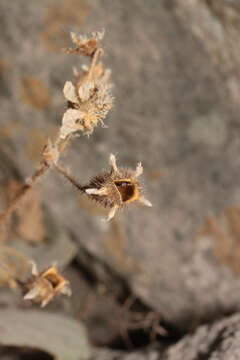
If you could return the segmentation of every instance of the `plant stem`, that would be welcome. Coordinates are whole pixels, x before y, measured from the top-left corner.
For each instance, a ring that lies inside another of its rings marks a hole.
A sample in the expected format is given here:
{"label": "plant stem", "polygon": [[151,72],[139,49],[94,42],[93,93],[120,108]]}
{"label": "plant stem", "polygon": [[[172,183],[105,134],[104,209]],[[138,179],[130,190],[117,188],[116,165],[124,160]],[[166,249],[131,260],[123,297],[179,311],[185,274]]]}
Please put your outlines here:
{"label": "plant stem", "polygon": [[95,69],[98,58],[103,54],[103,49],[99,48],[100,49],[97,49],[92,59],[89,71],[87,76],[88,80],[91,80],[92,75],[94,70]]}
{"label": "plant stem", "polygon": [[67,180],[71,182],[71,184],[75,186],[76,188],[82,192],[84,191],[85,187],[80,184],[65,170],[58,165],[56,163],[55,166],[56,170],[64,176]]}

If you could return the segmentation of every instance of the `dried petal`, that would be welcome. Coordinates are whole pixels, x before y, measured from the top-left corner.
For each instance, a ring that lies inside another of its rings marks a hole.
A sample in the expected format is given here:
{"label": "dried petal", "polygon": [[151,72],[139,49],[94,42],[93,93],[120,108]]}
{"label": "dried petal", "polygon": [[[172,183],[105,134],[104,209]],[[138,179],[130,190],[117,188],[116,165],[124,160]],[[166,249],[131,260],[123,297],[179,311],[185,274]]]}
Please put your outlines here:
{"label": "dried petal", "polygon": [[82,102],[88,101],[91,95],[92,95],[94,88],[94,83],[92,82],[85,82],[79,87],[78,92],[79,97]]}
{"label": "dried petal", "polygon": [[85,66],[83,71],[79,74],[75,69],[74,74],[76,78],[76,82],[75,87],[70,81],[66,82],[63,90],[65,98],[68,100],[68,109],[63,116],[62,125],[60,132],[60,138],[64,139],[73,134],[74,132],[79,131],[86,135],[91,134],[96,126],[100,123],[105,127],[103,120],[107,115],[113,104],[113,98],[111,94],[111,89],[112,85],[109,81],[111,73],[110,69],[105,70],[102,64],[97,62],[102,53],[102,49],[98,48],[98,41],[102,39],[104,32],[92,33],[90,36],[78,36],[74,33],[71,33],[72,41],[78,47],[70,51],[71,52],[79,51],[85,55],[93,55],[91,63],[89,67]]}
{"label": "dried petal", "polygon": [[83,131],[84,129],[83,124],[82,126],[81,122],[84,116],[84,113],[79,110],[70,108],[64,113],[62,121],[62,125],[60,129],[60,138],[64,139],[71,134],[72,134],[77,131]]}
{"label": "dried petal", "polygon": [[67,81],[64,86],[63,91],[65,98],[69,101],[73,103],[78,103],[78,98],[77,98],[75,86],[73,85],[71,81]]}

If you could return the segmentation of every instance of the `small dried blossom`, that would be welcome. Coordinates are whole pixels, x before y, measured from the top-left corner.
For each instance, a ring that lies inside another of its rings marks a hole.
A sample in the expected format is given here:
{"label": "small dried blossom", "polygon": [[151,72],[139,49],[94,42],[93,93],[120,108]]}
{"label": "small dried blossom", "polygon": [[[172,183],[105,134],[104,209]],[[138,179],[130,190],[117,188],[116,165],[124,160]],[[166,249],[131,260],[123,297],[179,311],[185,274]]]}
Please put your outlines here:
{"label": "small dried blossom", "polygon": [[103,124],[103,120],[106,116],[112,107],[113,102],[113,98],[111,94],[111,84],[107,82],[107,78],[109,78],[110,72],[105,70],[102,77],[92,81],[87,81],[78,86],[74,86],[69,80],[65,85],[63,91],[65,97],[68,101],[68,110],[63,114],[62,125],[60,131],[60,138],[64,139],[69,136],[77,132],[81,132],[88,135],[92,133],[94,128],[100,123]]}
{"label": "small dried blossom", "polygon": [[94,32],[87,36],[88,35],[81,35],[77,36],[74,32],[71,33],[71,37],[72,41],[76,46],[74,49],[70,48],[66,49],[67,53],[80,53],[81,55],[92,56],[94,55],[99,46],[99,42],[104,36],[104,30],[100,31],[102,32]]}
{"label": "small dried blossom", "polygon": [[35,303],[41,304],[41,307],[45,307],[56,295],[62,294],[70,296],[71,292],[69,281],[64,278],[65,277],[60,276],[55,266],[54,265],[44,270],[40,274],[38,271],[35,263],[32,261],[32,273],[30,277],[27,281],[22,284],[22,287],[24,295],[24,300],[30,300]]}
{"label": "small dried blossom", "polygon": [[92,199],[98,202],[105,207],[111,208],[108,215],[107,220],[111,220],[114,216],[117,210],[130,203],[137,201],[143,204],[143,205],[151,207],[152,205],[143,195],[142,191],[142,187],[140,182],[138,178],[143,172],[143,167],[139,162],[135,170],[127,168],[118,168],[116,164],[116,160],[115,156],[111,153],[109,160],[111,166],[111,170],[95,177],[90,181],[89,185],[85,186],[84,189],[85,193]]}

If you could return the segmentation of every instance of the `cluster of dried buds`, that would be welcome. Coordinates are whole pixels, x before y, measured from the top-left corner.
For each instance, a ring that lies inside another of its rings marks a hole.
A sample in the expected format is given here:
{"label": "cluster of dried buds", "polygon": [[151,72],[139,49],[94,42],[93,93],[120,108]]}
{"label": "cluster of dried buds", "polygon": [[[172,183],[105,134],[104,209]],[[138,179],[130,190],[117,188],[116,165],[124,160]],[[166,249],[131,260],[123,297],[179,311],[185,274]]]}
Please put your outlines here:
{"label": "cluster of dried buds", "polygon": [[103,120],[111,108],[112,108],[113,98],[111,94],[111,88],[112,84],[109,81],[111,73],[110,69],[104,69],[103,64],[97,62],[99,57],[103,55],[103,49],[99,47],[99,42],[105,33],[92,33],[90,37],[78,37],[73,32],[71,35],[73,43],[76,44],[76,48],[67,50],[68,53],[74,53],[78,52],[83,55],[92,57],[90,66],[84,65],[80,73],[75,69],[74,71],[75,81],[74,85],[71,81],[66,81],[63,91],[65,97],[68,102],[68,110],[63,114],[62,125],[60,131],[60,138],[63,139],[67,138],[77,132],[89,135],[98,124],[99,122],[104,125]]}
{"label": "cluster of dried buds", "polygon": [[71,33],[72,40],[76,47],[67,49],[66,52],[70,54],[78,54],[91,58],[90,65],[83,65],[80,72],[75,68],[73,72],[75,78],[73,82],[67,80],[62,91],[67,101],[67,109],[63,115],[62,122],[56,143],[53,143],[49,140],[42,152],[42,165],[48,168],[57,164],[62,150],[71,139],[73,137],[80,134],[87,135],[91,134],[96,126],[100,123],[102,127],[106,127],[103,120],[107,115],[113,104],[113,98],[111,94],[111,89],[112,85],[110,81],[111,69],[105,69],[102,63],[98,61],[103,54],[103,50],[100,46],[100,41],[104,37],[104,32],[95,32],[88,36],[78,36],[74,33]]}
{"label": "cluster of dried buds", "polygon": [[[59,134],[54,144],[49,140],[42,152],[42,161],[39,167],[30,179],[26,183],[15,199],[0,217],[0,225],[12,211],[18,202],[27,192],[31,188],[38,178],[44,174],[49,168],[54,167],[61,173],[74,185],[83,193],[103,206],[110,209],[107,220],[111,220],[114,216],[117,210],[122,208],[126,205],[136,201],[141,203],[146,206],[152,206],[150,202],[144,197],[143,192],[142,185],[139,178],[144,169],[139,162],[135,170],[127,168],[118,168],[116,162],[115,156],[111,154],[109,160],[111,168],[110,171],[102,173],[94,177],[88,184],[84,186],[78,183],[74,178],[58,165],[60,154],[63,149],[72,137],[80,133],[84,135],[90,135],[99,123],[104,127],[103,119],[106,117],[113,104],[113,98],[111,94],[111,86],[110,79],[111,71],[103,66],[99,59],[103,54],[103,50],[100,46],[100,41],[104,34],[97,32],[87,37],[81,36],[71,33],[72,41],[76,47],[67,49],[67,53],[71,54],[73,53],[83,55],[91,59],[89,66],[83,65],[81,72],[74,70],[75,82],[67,81],[64,86],[63,93],[67,101],[68,106],[63,116]],[[57,295],[62,294],[71,295],[69,283],[66,279],[60,276],[55,266],[52,266],[45,270],[39,273],[35,264],[33,264],[31,277],[25,282],[17,281],[22,287],[24,295],[24,299],[37,303],[44,307]]]}
{"label": "cluster of dried buds", "polygon": [[[60,130],[60,139],[64,141],[79,133],[90,135],[99,122],[104,126],[103,120],[111,108],[113,103],[113,98],[111,94],[111,84],[109,81],[111,73],[110,69],[104,69],[103,64],[97,62],[99,58],[103,53],[103,49],[99,47],[99,43],[105,33],[96,32],[88,36],[77,36],[73,33],[71,33],[72,40],[76,47],[71,49],[67,49],[67,53],[79,53],[86,56],[91,57],[91,67],[83,66],[81,73],[74,71],[75,79],[74,85],[71,81],[66,81],[63,91],[64,95],[68,102],[68,108],[63,116],[62,123]],[[56,149],[51,143],[45,149],[45,160],[52,156],[57,169],[80,190],[97,202],[110,209],[107,220],[109,220],[113,218],[117,210],[130,203],[137,201],[147,206],[151,206],[150,202],[143,197],[141,184],[138,179],[144,170],[140,162],[135,170],[124,168],[117,168],[115,156],[110,154],[110,160],[111,170],[94,177],[87,186],[82,186],[69,174],[57,164],[58,159]]]}

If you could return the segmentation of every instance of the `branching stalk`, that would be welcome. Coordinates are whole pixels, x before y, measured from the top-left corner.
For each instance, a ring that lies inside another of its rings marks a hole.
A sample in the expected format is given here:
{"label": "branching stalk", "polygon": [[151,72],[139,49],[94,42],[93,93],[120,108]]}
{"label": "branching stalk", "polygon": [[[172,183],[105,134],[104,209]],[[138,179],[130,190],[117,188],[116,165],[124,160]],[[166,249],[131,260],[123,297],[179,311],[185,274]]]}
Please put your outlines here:
{"label": "branching stalk", "polygon": [[75,178],[74,178],[64,169],[57,164],[56,163],[55,167],[57,171],[61,174],[74,186],[79,190],[82,192],[84,191],[85,187],[78,183]]}

